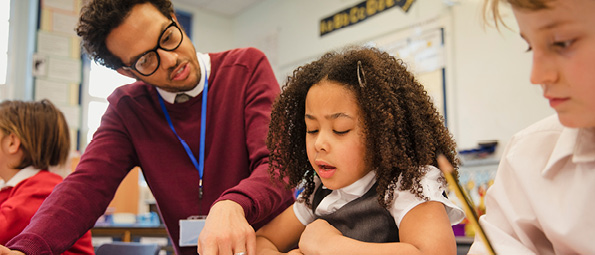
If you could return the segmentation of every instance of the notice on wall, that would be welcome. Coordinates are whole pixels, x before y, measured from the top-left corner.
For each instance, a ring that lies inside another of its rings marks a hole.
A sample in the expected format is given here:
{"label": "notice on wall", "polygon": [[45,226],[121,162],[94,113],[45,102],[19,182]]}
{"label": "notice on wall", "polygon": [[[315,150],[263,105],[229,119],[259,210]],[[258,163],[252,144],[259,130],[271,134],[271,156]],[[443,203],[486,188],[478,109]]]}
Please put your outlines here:
{"label": "notice on wall", "polygon": [[48,57],[48,67],[47,78],[52,80],[56,80],[75,83],[80,83],[81,77],[81,61],[77,59],[66,58],[58,57]]}
{"label": "notice on wall", "polygon": [[57,105],[70,105],[70,90],[71,86],[67,83],[51,81],[37,78],[35,81],[35,100],[47,99],[51,101]]}
{"label": "notice on wall", "polygon": [[79,94],[82,71],[80,40],[76,34],[75,29],[78,22],[79,11],[83,0],[40,0],[40,7],[39,28],[37,34],[37,45],[36,52],[33,57],[33,73],[35,77],[35,83],[34,96],[35,100],[47,99],[53,102],[63,113],[70,129],[71,143],[71,151],[77,150],[77,142],[78,130],[81,125]]}
{"label": "notice on wall", "polygon": [[71,47],[73,47],[71,37],[55,33],[39,30],[38,35],[37,52],[41,54],[67,57],[71,55]]}
{"label": "notice on wall", "polygon": [[444,40],[443,35],[445,31],[441,28],[434,28],[423,30],[419,28],[412,29],[411,30],[393,34],[374,40],[374,44],[379,48],[398,58],[403,60],[408,70],[415,74],[418,80],[424,87],[433,100],[434,105],[443,116],[446,116],[446,93],[444,71],[446,67]]}
{"label": "notice on wall", "polygon": [[428,30],[416,32],[408,35],[391,35],[375,40],[377,47],[402,60],[406,63],[411,71],[416,74],[420,74],[434,71],[445,67],[443,32],[442,28],[436,28]]}
{"label": "notice on wall", "polygon": [[71,129],[78,129],[80,126],[80,108],[77,104],[77,106],[71,106],[57,105],[57,106],[63,113],[68,125]]}
{"label": "notice on wall", "polygon": [[75,28],[78,21],[78,15],[74,14],[64,14],[56,12],[55,11],[52,15],[51,31],[64,33],[69,35],[76,36]]}
{"label": "notice on wall", "polygon": [[41,6],[40,29],[46,31],[62,33],[67,35],[76,36],[75,28],[79,17],[79,11],[81,7],[81,0],[42,0]]}
{"label": "notice on wall", "polygon": [[76,8],[76,0],[43,0],[42,5],[45,8],[49,8],[61,10],[66,11],[74,12],[76,11],[75,6]]}

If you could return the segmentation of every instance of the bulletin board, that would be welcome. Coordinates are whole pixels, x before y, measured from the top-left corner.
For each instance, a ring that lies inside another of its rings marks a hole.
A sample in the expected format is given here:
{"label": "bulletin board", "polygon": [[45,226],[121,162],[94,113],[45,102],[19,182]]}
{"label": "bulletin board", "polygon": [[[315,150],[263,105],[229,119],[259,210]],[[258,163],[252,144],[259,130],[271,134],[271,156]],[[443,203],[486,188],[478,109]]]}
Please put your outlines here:
{"label": "bulletin board", "polygon": [[[422,84],[432,99],[435,107],[444,118],[446,124],[448,123],[446,95],[446,67],[444,29],[442,25],[445,22],[439,17],[406,27],[399,28],[389,33],[365,40],[359,43],[361,45],[371,46],[376,47],[398,58],[402,59],[407,66],[409,71],[413,73],[420,84]],[[318,58],[320,56],[310,56],[282,66],[276,70],[277,78],[280,84],[285,84],[288,75],[289,77],[295,68]]]}
{"label": "bulletin board", "polygon": [[[79,99],[82,67],[81,62],[80,40],[75,33],[75,27],[78,20],[78,14],[81,7],[82,0],[40,0],[40,21],[38,25],[36,51],[33,56],[33,64],[32,71],[35,81],[34,100],[48,99],[58,107],[63,113],[70,129],[70,137],[76,141],[78,137],[78,131],[80,127],[80,108]],[[77,150],[77,143],[73,141],[71,150]]]}
{"label": "bulletin board", "polygon": [[433,100],[434,105],[443,117],[447,120],[446,101],[446,81],[445,77],[446,71],[444,32],[444,28],[435,28],[424,30],[417,28],[412,28],[407,31],[387,35],[371,41],[371,44],[392,55],[403,60],[409,71],[413,73],[417,79],[424,87]]}

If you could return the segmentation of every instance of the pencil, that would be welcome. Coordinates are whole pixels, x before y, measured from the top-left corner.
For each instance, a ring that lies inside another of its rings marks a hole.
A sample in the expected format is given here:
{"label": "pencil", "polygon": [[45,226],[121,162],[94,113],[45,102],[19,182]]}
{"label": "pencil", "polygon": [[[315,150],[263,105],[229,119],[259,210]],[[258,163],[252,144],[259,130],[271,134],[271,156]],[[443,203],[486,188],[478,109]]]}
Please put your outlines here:
{"label": "pencil", "polygon": [[489,241],[487,236],[483,229],[479,223],[477,214],[473,203],[466,195],[463,190],[461,186],[455,179],[452,174],[453,170],[454,170],[452,165],[444,155],[438,155],[437,160],[439,167],[442,171],[447,181],[448,185],[454,189],[456,195],[463,204],[463,208],[471,224],[475,227],[476,233],[478,233],[484,244],[486,248],[490,254],[495,255],[493,248]]}

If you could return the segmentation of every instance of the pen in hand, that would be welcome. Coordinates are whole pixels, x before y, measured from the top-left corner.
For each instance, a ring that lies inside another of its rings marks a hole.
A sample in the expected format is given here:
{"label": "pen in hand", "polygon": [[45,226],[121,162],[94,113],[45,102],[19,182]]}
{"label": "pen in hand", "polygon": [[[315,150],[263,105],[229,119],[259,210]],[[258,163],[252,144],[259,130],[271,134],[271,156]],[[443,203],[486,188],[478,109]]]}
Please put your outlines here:
{"label": "pen in hand", "polygon": [[463,208],[470,222],[482,240],[486,248],[490,254],[495,254],[495,253],[483,229],[479,223],[477,214],[474,209],[475,207],[473,203],[464,192],[461,186],[455,179],[452,174],[454,170],[452,165],[445,156],[441,154],[437,158],[438,165],[442,172],[443,172],[449,186],[454,189],[456,195],[461,202],[464,208]]}

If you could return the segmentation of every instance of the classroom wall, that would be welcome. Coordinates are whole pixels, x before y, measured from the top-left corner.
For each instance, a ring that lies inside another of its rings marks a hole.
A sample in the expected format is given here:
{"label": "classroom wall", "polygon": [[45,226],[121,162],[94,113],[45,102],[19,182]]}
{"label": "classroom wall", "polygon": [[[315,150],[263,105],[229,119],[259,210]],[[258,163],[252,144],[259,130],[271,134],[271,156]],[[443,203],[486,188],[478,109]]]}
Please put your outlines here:
{"label": "classroom wall", "polygon": [[[512,30],[484,28],[481,22],[480,11],[482,0],[416,0],[407,14],[398,8],[393,8],[350,27],[339,30],[323,37],[319,36],[319,19],[356,4],[361,0],[288,0],[284,1],[266,0],[252,7],[237,17],[232,18],[178,4],[174,1],[175,7],[193,13],[193,42],[199,52],[215,52],[237,47],[254,46],[264,51],[269,58],[281,84],[293,68],[309,61],[329,50],[336,49],[348,44],[361,44],[396,33],[405,34],[438,27],[445,27],[446,63],[446,91],[448,126],[462,149],[474,147],[478,141],[495,139],[500,141],[500,150],[515,132],[546,116],[554,113],[543,98],[538,87],[529,83],[531,53],[524,53],[527,46],[519,37],[516,24],[510,11],[505,11],[505,18]],[[27,44],[13,44],[9,58],[9,84],[4,98],[26,99],[31,97],[30,85],[22,86],[30,73],[30,65],[22,60],[29,58],[26,48]],[[18,8],[13,11],[19,19],[15,24],[18,34],[11,42],[31,40],[31,32],[24,32],[33,25],[27,20],[37,0],[11,1],[18,4]],[[19,80],[19,86],[14,85]]]}
{"label": "classroom wall", "polygon": [[[500,140],[499,152],[503,148],[513,134],[534,122],[554,113],[542,97],[540,88],[529,83],[531,53],[524,53],[528,45],[520,38],[512,12],[508,9],[504,11],[505,19],[512,30],[504,29],[499,30],[483,27],[481,14],[482,0],[417,0],[407,13],[398,8],[393,8],[370,18],[365,21],[320,37],[318,28],[320,19],[361,2],[360,0],[317,0],[285,1],[267,0],[244,12],[233,20],[233,32],[236,47],[253,46],[261,47],[270,56],[279,80],[283,82],[286,76],[293,68],[310,60],[328,50],[336,49],[348,44],[363,43],[395,33],[415,33],[425,29],[441,26],[445,28],[446,60],[446,91],[448,126],[461,149],[474,148],[479,140]],[[276,41],[262,43],[272,38]]]}
{"label": "classroom wall", "polygon": [[458,112],[456,137],[461,146],[471,146],[476,140],[487,139],[496,139],[507,142],[512,135],[523,128],[545,117],[555,113],[543,97],[540,87],[529,83],[531,60],[532,54],[526,52],[528,45],[521,39],[513,13],[509,8],[503,13],[506,22],[511,29],[503,28],[499,31],[492,27],[485,28],[478,22],[481,18],[480,10],[482,1],[476,0],[465,0],[453,8],[455,33],[453,56],[454,80],[451,86],[456,92],[452,101],[456,103],[454,110]]}
{"label": "classroom wall", "polygon": [[10,16],[8,53],[7,74],[6,86],[2,90],[0,94],[0,99],[23,99],[30,100],[33,96],[33,83],[32,66],[31,61],[35,47],[35,35],[37,31],[37,18],[38,0],[11,0],[11,7]]}
{"label": "classroom wall", "polygon": [[187,11],[193,15],[192,33],[193,37],[192,41],[195,47],[198,52],[216,52],[228,50],[234,47],[233,38],[233,20],[230,18],[200,9],[193,8],[183,3],[179,3],[175,0],[173,0],[174,6],[177,9]]}

